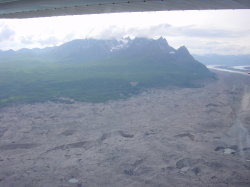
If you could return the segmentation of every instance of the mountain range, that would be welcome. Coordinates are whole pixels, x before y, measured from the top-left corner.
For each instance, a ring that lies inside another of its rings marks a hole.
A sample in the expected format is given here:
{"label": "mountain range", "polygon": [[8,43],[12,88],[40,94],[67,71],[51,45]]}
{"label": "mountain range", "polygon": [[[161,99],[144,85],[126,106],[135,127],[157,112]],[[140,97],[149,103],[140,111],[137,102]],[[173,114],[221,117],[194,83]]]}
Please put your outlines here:
{"label": "mountain range", "polygon": [[150,88],[170,86],[192,87],[200,86],[200,81],[208,79],[214,78],[214,74],[209,71],[205,66],[193,58],[185,46],[175,49],[169,45],[167,41],[163,38],[156,39],[138,38],[133,39],[128,38],[121,40],[107,40],[85,39],[74,40],[59,46],[40,49],[23,49],[16,51],[11,50],[7,51],[0,51],[0,104],[13,103],[20,101],[36,102],[39,101],[56,100],[63,97],[83,101],[100,102],[118,98],[125,98],[144,89]]}
{"label": "mountain range", "polygon": [[203,55],[193,55],[196,59],[203,63],[207,65],[216,65],[233,66],[250,66],[250,56],[249,54],[239,55],[228,55],[210,54],[205,54]]}
{"label": "mountain range", "polygon": [[113,58],[125,58],[131,60],[132,57],[136,57],[142,58],[144,62],[147,58],[152,59],[157,59],[161,58],[165,63],[176,62],[194,63],[198,63],[190,54],[186,47],[184,45],[178,49],[174,49],[173,47],[169,46],[167,42],[164,38],[160,38],[157,40],[142,38],[137,38],[133,39],[127,38],[123,40],[106,40],[84,39],[74,40],[70,42],[64,44],[60,46],[44,48],[45,49],[34,48],[36,49],[23,49],[16,51],[11,50],[7,51],[0,51],[0,58],[2,62],[6,59],[8,61],[20,61],[22,58],[27,57],[31,60],[34,60],[38,58],[44,58],[49,59],[54,62],[58,62],[77,63],[88,63],[91,61],[96,61]]}

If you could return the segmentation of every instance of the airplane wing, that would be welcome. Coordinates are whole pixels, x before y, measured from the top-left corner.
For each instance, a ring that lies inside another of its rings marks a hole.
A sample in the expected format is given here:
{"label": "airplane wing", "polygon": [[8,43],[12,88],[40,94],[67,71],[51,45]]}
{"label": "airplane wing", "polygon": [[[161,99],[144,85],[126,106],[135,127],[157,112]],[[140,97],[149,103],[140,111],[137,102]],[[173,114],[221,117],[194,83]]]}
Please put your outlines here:
{"label": "airplane wing", "polygon": [[250,9],[250,0],[0,0],[0,18],[22,18],[45,17],[55,16],[72,15],[94,14],[103,13],[130,12],[156,11],[177,10],[198,10],[221,9]]}

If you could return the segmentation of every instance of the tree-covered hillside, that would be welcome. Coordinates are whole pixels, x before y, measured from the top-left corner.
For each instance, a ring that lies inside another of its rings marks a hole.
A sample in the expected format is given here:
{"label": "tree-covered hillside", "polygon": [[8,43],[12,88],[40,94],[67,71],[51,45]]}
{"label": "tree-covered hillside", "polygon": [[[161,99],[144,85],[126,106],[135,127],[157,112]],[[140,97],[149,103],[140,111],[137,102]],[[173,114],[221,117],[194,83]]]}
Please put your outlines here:
{"label": "tree-covered hillside", "polygon": [[127,39],[122,41],[112,40],[96,40],[92,39],[80,40],[75,40],[57,47],[41,49],[24,49],[17,51],[1,51],[0,56],[0,105],[3,106],[13,103],[34,102],[40,102],[50,100],[63,100],[60,98],[71,98],[79,101],[94,102],[101,102],[113,99],[122,98],[126,98],[133,94],[138,93],[145,88],[149,88],[171,86],[192,87],[197,86],[197,81],[213,78],[213,74],[202,64],[195,60],[189,53],[185,47],[181,47],[177,50],[169,46],[166,40],[162,38],[157,40],[142,38],[137,38],[133,40]]}

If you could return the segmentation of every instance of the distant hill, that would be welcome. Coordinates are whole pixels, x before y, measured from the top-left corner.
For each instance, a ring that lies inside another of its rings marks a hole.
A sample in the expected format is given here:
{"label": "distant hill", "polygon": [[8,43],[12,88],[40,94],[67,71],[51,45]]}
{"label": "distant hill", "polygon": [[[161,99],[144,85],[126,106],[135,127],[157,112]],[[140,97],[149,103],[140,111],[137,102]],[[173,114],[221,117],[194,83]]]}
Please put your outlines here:
{"label": "distant hill", "polygon": [[53,47],[42,49],[23,49],[16,51],[0,51],[0,105],[19,102],[34,102],[52,100],[58,100],[58,98],[70,98],[81,101],[98,102],[106,101],[111,99],[126,98],[131,95],[139,92],[144,89],[149,88],[169,86],[194,87],[199,86],[200,81],[213,78],[214,76],[204,65],[194,59],[190,54],[187,48],[183,46],[178,49],[171,48],[165,39],[161,38],[157,40],[143,38],[127,39],[121,40],[98,40],[92,39],[76,40],[69,42],[57,47]]}
{"label": "distant hill", "polygon": [[205,55],[193,55],[196,59],[203,63],[207,65],[217,65],[234,66],[242,66],[246,65],[250,66],[250,54],[248,55],[224,55],[212,54],[209,54]]}

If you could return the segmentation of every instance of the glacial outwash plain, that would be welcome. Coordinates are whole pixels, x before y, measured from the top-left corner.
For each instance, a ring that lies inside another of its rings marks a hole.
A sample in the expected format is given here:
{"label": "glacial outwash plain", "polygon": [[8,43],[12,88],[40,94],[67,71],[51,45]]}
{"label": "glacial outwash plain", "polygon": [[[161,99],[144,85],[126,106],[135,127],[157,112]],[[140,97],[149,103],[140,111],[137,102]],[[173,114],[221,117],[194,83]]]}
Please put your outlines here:
{"label": "glacial outwash plain", "polygon": [[74,101],[70,104],[54,102],[27,104],[0,108],[0,186],[16,186],[23,187],[28,186],[45,187],[61,186],[65,187],[76,186],[199,186],[250,186],[250,148],[249,141],[250,119],[250,77],[234,73],[216,71],[217,80],[205,83],[204,87],[196,88],[173,88],[151,89],[146,90],[140,94],[129,98],[101,103],[91,103]]}

